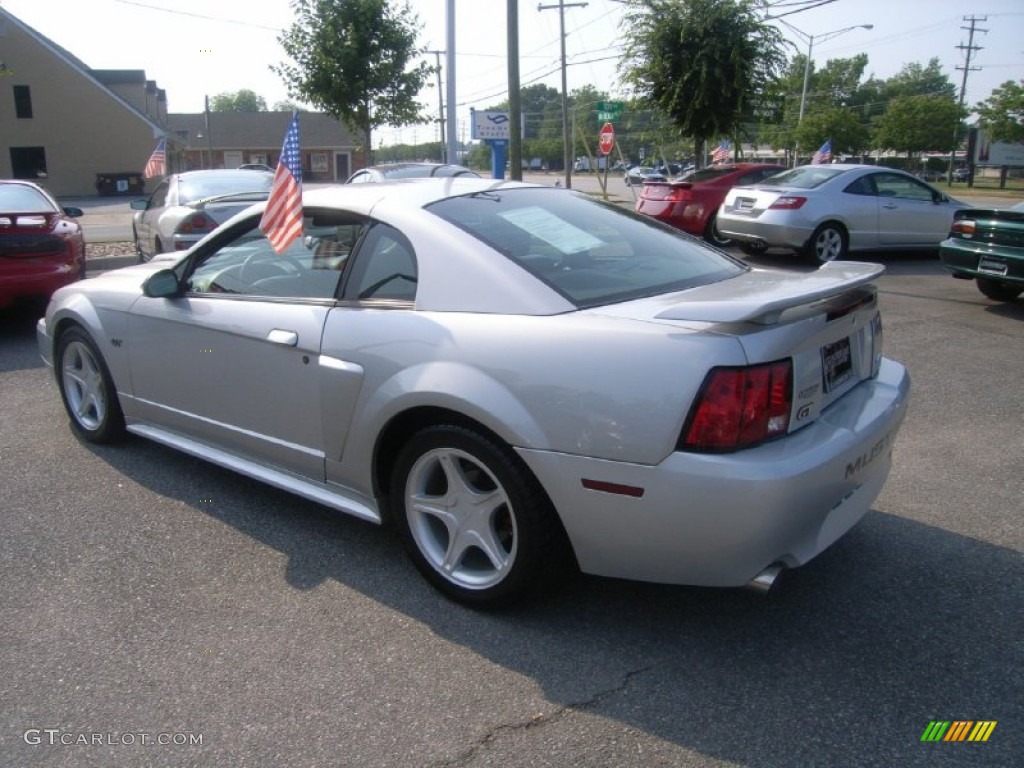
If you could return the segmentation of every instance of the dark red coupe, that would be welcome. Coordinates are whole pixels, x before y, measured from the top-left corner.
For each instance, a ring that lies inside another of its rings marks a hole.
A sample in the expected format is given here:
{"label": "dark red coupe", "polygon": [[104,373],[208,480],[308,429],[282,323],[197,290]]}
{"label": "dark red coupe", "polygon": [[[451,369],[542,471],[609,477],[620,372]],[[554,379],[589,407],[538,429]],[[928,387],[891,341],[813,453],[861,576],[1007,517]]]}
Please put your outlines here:
{"label": "dark red coupe", "polygon": [[52,196],[36,184],[18,180],[0,180],[0,308],[24,298],[48,298],[54,290],[84,277],[86,267],[84,238],[81,225],[74,219],[83,215],[82,209],[61,206]]}
{"label": "dark red coupe", "polygon": [[753,163],[728,163],[714,165],[692,171],[674,181],[657,181],[645,182],[635,208],[637,212],[656,218],[688,233],[705,238],[710,243],[720,246],[728,245],[731,241],[718,233],[716,226],[716,214],[731,187],[755,184],[786,169],[782,165]]}

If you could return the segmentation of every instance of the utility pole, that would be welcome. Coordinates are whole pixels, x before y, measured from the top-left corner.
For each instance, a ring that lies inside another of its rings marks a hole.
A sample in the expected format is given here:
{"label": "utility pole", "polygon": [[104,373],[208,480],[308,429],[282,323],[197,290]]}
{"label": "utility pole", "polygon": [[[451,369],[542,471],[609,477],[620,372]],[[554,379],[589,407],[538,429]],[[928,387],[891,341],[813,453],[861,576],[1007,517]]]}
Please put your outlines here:
{"label": "utility pole", "polygon": [[509,104],[509,142],[510,180],[522,181],[522,118],[519,61],[518,28],[518,0],[507,0],[507,17],[508,39],[507,44]]}
{"label": "utility pole", "polygon": [[444,105],[441,74],[442,70],[441,65],[440,56],[446,52],[438,50],[424,52],[435,54],[437,79],[437,83],[439,98],[439,134],[440,138],[439,147],[440,162],[444,163],[446,154]]}
{"label": "utility pole", "polygon": [[562,108],[563,160],[565,167],[565,188],[571,188],[572,159],[571,154],[572,143],[569,131],[566,63],[565,7],[586,7],[588,3],[584,2],[568,3],[563,0],[559,0],[558,5],[548,5],[538,4],[538,11],[558,8],[560,17],[561,67]]}
{"label": "utility pole", "polygon": [[447,161],[452,164],[461,162],[458,153],[458,143],[456,133],[457,122],[456,113],[456,50],[455,0],[447,0],[446,11],[446,42],[447,76],[448,80],[447,89],[448,102],[447,107]]}
{"label": "utility pole", "polygon": [[[974,36],[976,31],[985,33],[989,30],[976,28],[977,23],[987,21],[987,16],[964,16],[963,21],[968,22],[970,26],[961,26],[962,29],[968,30],[968,45],[961,44],[955,47],[966,52],[965,66],[955,68],[963,71],[963,75],[959,97],[959,105],[962,111],[964,107],[968,74],[971,71],[980,71],[981,67],[971,67],[971,60],[974,51],[982,50],[981,46],[974,45]],[[956,153],[956,146],[960,138],[960,126],[958,121],[954,133],[955,139],[954,146],[951,151],[947,179],[947,183],[951,185]],[[972,157],[968,157],[968,185],[973,187],[974,166]]]}

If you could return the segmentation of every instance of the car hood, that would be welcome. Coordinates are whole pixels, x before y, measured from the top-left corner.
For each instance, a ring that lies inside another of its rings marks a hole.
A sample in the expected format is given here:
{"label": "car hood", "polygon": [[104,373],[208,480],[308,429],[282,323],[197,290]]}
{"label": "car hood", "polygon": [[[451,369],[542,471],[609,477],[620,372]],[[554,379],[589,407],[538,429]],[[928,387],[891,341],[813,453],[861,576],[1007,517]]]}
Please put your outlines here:
{"label": "car hood", "polygon": [[884,266],[876,264],[840,261],[827,263],[814,272],[802,273],[774,270],[752,269],[735,277],[684,291],[593,309],[594,314],[651,321],[674,321],[704,323],[753,323],[767,325],[778,323],[785,311],[812,305],[837,296],[872,281],[884,272]]}

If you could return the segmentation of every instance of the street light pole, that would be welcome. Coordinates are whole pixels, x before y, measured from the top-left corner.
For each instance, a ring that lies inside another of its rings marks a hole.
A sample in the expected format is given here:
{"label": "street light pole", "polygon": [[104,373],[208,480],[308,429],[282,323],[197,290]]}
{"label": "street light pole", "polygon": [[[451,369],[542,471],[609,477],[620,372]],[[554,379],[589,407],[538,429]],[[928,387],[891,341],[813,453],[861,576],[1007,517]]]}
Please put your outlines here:
{"label": "street light pole", "polygon": [[[810,67],[815,39],[815,35],[809,35],[786,21],[778,19],[787,27],[801,37],[807,40],[808,46],[804,72],[798,119],[798,127],[802,122],[805,110],[808,87],[809,83]],[[828,32],[817,36],[819,43],[837,37],[847,32],[857,29],[873,30],[873,24],[859,24]]]}

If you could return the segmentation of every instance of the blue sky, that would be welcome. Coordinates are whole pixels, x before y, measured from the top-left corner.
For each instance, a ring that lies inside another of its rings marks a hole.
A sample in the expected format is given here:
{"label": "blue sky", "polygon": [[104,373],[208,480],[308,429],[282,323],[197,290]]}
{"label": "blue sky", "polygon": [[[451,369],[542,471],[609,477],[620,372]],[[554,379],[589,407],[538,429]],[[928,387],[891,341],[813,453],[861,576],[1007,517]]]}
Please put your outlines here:
{"label": "blue sky", "polygon": [[[285,59],[276,37],[293,17],[287,0],[45,0],[0,0],[0,5],[95,68],[142,69],[166,91],[171,112],[201,112],[204,96],[250,87],[270,104],[288,97],[283,85],[268,67]],[[786,19],[804,33],[817,36],[852,25],[873,24],[873,30],[857,29],[814,46],[815,62],[867,52],[870,72],[885,79],[910,61],[924,63],[936,56],[959,89],[963,56],[956,46],[966,42],[964,15],[988,16],[975,43],[982,46],[971,63],[983,68],[968,75],[967,104],[986,98],[994,87],[1007,80],[1024,79],[1024,6],[1019,0],[838,0]],[[506,0],[456,0],[457,100],[460,123],[468,119],[469,107],[482,108],[506,98]],[[623,6],[611,0],[587,0],[587,6],[566,9],[568,80],[570,89],[589,83],[621,96],[616,70]],[[538,11],[535,0],[519,0],[521,80],[560,87],[558,10]],[[445,49],[445,0],[410,0],[422,23],[421,44],[430,49]],[[431,140],[430,127],[383,130],[377,136],[386,143]],[[437,109],[437,92],[434,80],[422,99],[432,113]],[[784,27],[785,34],[805,53],[807,41]]]}

